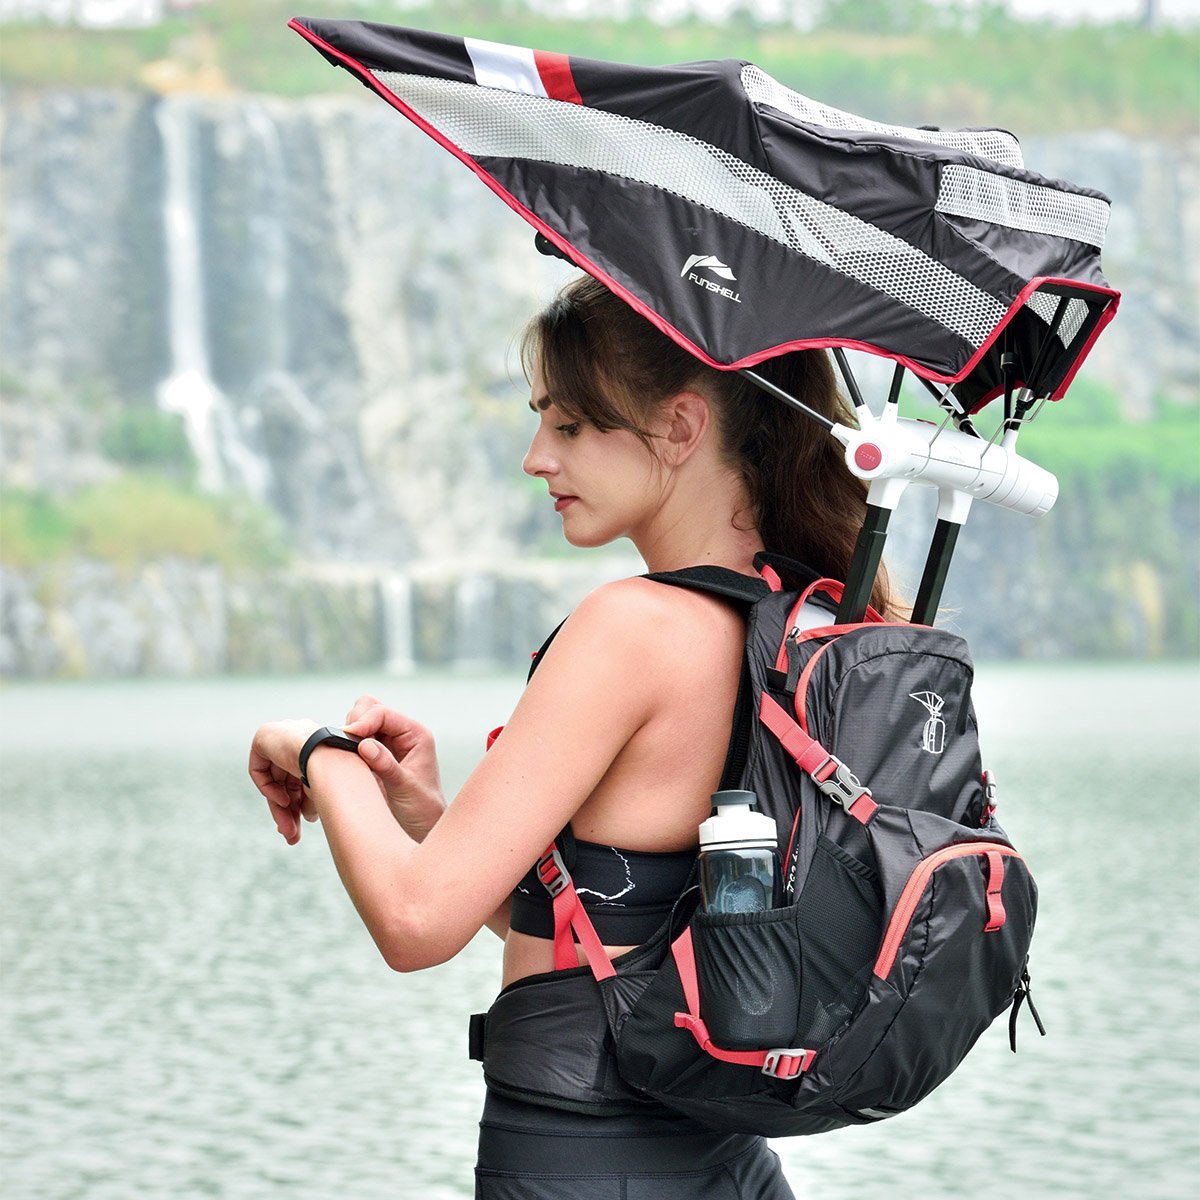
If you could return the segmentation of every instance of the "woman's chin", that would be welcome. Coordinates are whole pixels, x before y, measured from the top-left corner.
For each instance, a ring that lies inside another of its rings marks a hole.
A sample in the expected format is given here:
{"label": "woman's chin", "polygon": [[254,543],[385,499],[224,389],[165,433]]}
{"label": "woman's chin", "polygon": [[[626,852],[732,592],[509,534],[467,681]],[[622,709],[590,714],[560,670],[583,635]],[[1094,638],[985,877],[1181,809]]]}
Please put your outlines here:
{"label": "woman's chin", "polygon": [[612,543],[620,535],[591,530],[569,529],[564,525],[563,534],[566,541],[575,548],[598,548]]}

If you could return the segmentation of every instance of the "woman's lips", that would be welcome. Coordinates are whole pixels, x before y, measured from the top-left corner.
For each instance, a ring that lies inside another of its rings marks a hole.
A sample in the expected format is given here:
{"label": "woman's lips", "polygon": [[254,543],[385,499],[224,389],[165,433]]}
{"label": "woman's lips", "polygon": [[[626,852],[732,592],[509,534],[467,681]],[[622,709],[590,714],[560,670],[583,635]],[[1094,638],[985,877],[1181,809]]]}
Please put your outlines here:
{"label": "woman's lips", "polygon": [[562,512],[566,507],[578,498],[570,495],[556,495],[552,493],[552,496],[555,502],[555,512]]}

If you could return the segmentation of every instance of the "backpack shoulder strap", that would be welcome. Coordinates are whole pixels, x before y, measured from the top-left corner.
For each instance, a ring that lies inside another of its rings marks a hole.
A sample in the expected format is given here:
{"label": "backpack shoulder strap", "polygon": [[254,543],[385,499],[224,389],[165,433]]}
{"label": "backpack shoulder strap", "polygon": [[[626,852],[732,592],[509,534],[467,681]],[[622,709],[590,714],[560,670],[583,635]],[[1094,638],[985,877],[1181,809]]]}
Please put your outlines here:
{"label": "backpack shoulder strap", "polygon": [[[726,568],[711,566],[700,566],[672,572],[649,573],[644,577],[665,584],[693,589],[723,598],[748,615],[755,604],[772,593],[772,587],[764,578],[747,576]],[[743,658],[729,742],[719,786],[722,790],[739,787],[749,754],[753,714],[753,688],[748,662]]]}
{"label": "backpack shoulder strap", "polygon": [[820,579],[820,574],[802,562],[788,556],[769,551],[763,551],[755,556],[754,567],[762,573],[766,567],[770,569],[786,588],[802,592]]}
{"label": "backpack shoulder strap", "polygon": [[770,593],[770,587],[763,579],[741,574],[727,568],[712,566],[699,566],[668,572],[648,573],[643,577],[653,581],[703,592],[724,598],[745,610]]}
{"label": "backpack shoulder strap", "polygon": [[526,682],[528,683],[537,668],[542,657],[553,641],[565,622],[565,617],[553,630],[544,641],[537,651],[532,654],[531,661]]}

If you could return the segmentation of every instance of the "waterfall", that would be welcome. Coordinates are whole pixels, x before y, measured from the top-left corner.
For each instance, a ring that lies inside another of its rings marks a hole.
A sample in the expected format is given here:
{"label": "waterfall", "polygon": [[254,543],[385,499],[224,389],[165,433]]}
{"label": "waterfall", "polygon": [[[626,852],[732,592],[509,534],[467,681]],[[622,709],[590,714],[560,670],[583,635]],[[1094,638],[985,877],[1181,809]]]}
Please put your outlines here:
{"label": "waterfall", "polygon": [[250,221],[254,257],[253,268],[262,285],[265,302],[262,312],[262,364],[264,371],[270,375],[287,371],[290,350],[286,306],[290,285],[290,278],[284,182],[286,178],[285,162],[280,136],[275,122],[260,100],[247,101],[244,113],[247,128],[258,149],[258,154],[252,158],[259,194]]}
{"label": "waterfall", "polygon": [[225,470],[217,448],[213,414],[219,397],[210,377],[207,353],[199,236],[193,204],[193,123],[190,108],[183,101],[163,102],[156,107],[156,121],[162,141],[165,168],[164,221],[168,276],[168,304],[171,374],[158,390],[161,408],[181,414],[199,467],[199,486],[208,490],[219,490],[225,482]]}
{"label": "waterfall", "polygon": [[454,592],[454,646],[453,665],[456,670],[469,671],[484,670],[495,666],[495,639],[496,635],[495,606],[497,589],[495,576],[474,570],[467,570],[456,580]]}
{"label": "waterfall", "polygon": [[194,105],[182,97],[159,102],[155,117],[162,143],[165,171],[163,210],[168,282],[168,320],[171,373],[158,389],[159,406],[182,416],[198,466],[198,484],[212,492],[236,483],[260,498],[266,491],[270,471],[264,460],[246,445],[230,405],[212,380],[209,361],[201,242],[198,222],[199,194],[195,177],[195,140],[196,116]]}
{"label": "waterfall", "polygon": [[385,659],[385,668],[388,673],[398,675],[411,673],[414,669],[413,592],[411,579],[405,573],[393,572],[381,576],[379,582],[380,597],[383,619]]}

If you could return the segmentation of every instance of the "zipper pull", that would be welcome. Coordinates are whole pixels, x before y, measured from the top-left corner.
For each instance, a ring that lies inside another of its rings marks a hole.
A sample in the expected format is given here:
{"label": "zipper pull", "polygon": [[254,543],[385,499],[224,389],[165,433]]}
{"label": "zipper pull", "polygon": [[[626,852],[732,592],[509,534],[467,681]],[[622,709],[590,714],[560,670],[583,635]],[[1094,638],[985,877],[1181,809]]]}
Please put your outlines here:
{"label": "zipper pull", "polygon": [[785,641],[787,664],[787,671],[785,689],[788,694],[794,697],[800,673],[799,649],[797,639],[800,631],[798,627],[794,627],[789,633]]}
{"label": "zipper pull", "polygon": [[785,634],[781,646],[780,655],[776,660],[777,664],[781,657],[786,663],[786,671],[773,667],[767,671],[767,678],[770,686],[794,698],[800,672],[797,641],[800,631],[799,626],[794,626]]}
{"label": "zipper pull", "polygon": [[1022,969],[1021,977],[1015,992],[1009,1020],[1009,1033],[1010,1047],[1013,1053],[1017,1051],[1016,1036],[1016,1027],[1018,1015],[1023,1002],[1027,1002],[1031,1014],[1040,1035],[1046,1037],[1046,1030],[1033,1002],[1030,987],[1031,981],[1027,964]]}

